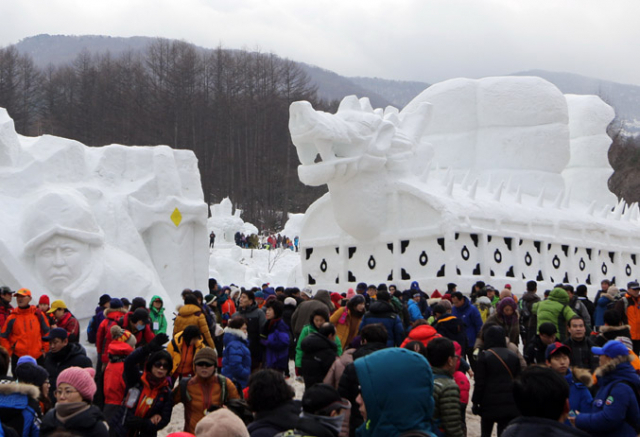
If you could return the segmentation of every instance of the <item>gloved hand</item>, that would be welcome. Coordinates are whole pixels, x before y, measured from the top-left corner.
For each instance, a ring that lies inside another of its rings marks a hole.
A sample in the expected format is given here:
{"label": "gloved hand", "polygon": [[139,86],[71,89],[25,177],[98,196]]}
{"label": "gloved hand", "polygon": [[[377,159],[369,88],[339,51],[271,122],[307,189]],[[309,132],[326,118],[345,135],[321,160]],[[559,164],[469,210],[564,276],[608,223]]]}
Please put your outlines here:
{"label": "gloved hand", "polygon": [[476,360],[477,362],[480,352],[480,348],[475,348],[472,355],[475,361]]}
{"label": "gloved hand", "polygon": [[158,351],[163,349],[163,345],[169,341],[169,337],[166,334],[162,333],[158,333],[149,343],[149,350],[152,352]]}
{"label": "gloved hand", "polygon": [[481,413],[481,409],[479,404],[475,403],[472,406],[472,413],[475,415],[480,415]]}

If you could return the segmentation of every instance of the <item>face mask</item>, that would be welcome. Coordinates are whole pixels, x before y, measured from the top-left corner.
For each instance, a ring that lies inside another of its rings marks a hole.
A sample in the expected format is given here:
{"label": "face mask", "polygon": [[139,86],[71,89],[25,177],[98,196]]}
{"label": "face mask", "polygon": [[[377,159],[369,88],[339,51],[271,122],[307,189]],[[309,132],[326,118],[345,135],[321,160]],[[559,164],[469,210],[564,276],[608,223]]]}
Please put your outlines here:
{"label": "face mask", "polygon": [[136,328],[138,331],[142,331],[144,329],[145,325],[144,323],[138,323],[137,325],[136,323]]}

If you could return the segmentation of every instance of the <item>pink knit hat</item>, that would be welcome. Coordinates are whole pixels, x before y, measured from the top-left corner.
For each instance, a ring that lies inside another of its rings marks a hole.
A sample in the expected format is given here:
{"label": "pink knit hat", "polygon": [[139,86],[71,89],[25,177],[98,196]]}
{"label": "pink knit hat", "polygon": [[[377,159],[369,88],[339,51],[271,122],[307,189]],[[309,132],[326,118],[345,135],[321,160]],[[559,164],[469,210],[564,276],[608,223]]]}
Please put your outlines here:
{"label": "pink knit hat", "polygon": [[354,288],[349,288],[346,297],[348,299],[350,299],[356,295],[356,294],[353,289]]}
{"label": "pink knit hat", "polygon": [[95,382],[94,383],[95,370],[91,368],[70,367],[59,374],[56,382],[58,387],[63,383],[69,384],[79,392],[84,400],[88,401],[92,401],[97,389]]}

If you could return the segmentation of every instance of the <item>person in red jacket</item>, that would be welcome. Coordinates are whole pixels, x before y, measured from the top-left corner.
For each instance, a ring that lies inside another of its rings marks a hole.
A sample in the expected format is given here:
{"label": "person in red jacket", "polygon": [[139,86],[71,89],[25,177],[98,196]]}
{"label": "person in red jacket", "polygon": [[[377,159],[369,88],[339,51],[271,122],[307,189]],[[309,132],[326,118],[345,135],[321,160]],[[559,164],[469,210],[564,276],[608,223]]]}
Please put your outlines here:
{"label": "person in red jacket", "polygon": [[135,311],[127,313],[119,320],[118,325],[129,331],[135,336],[137,344],[136,347],[144,346],[150,342],[155,336],[151,328],[149,313],[147,309],[143,307],[135,308]]}
{"label": "person in red jacket", "polygon": [[2,286],[0,289],[0,330],[3,328],[7,317],[8,317],[13,309],[11,302],[14,292],[10,288],[6,286]]}
{"label": "person in red jacket", "polygon": [[127,356],[133,352],[133,347],[126,342],[114,340],[110,343],[108,349],[109,362],[104,373],[104,385],[105,403],[103,412],[107,421],[117,412],[121,405],[126,393],[126,385],[123,377],[124,373],[124,362]]}
{"label": "person in red jacket", "polygon": [[22,287],[16,294],[18,307],[14,309],[7,318],[0,335],[0,344],[11,354],[11,366],[13,375],[19,358],[25,355],[28,355],[34,358],[41,364],[43,363],[43,355],[48,347],[42,339],[49,333],[49,327],[45,317],[35,306],[29,305],[31,298],[31,291]]}
{"label": "person in red jacket", "polygon": [[68,341],[72,343],[78,343],[79,341],[80,328],[78,320],[76,319],[68,309],[63,300],[56,300],[51,304],[51,308],[48,310],[48,314],[53,318],[55,326],[66,330],[68,334]]}
{"label": "person in red jacket", "polygon": [[[105,318],[98,328],[96,340],[96,349],[102,366],[96,366],[103,370],[109,361],[108,356],[108,347],[112,340],[110,330],[113,325],[117,324],[120,319],[126,314],[121,300],[117,298],[113,298],[110,302],[110,307],[104,310]],[[101,373],[98,370],[97,373]]]}

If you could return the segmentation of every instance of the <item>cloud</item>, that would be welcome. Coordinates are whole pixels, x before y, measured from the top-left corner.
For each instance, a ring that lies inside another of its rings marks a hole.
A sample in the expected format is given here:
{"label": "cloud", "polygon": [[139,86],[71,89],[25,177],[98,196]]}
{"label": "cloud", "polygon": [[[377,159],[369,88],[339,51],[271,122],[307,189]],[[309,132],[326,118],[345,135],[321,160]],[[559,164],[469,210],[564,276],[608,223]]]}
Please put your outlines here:
{"label": "cloud", "polygon": [[504,74],[535,68],[570,72],[622,82],[640,84],[640,61],[632,50],[640,32],[635,22],[640,10],[640,2],[629,0],[606,2],[595,0],[539,0],[535,2],[511,0],[398,0],[392,4],[381,0],[317,0],[311,3],[294,0],[49,0],[0,1],[0,45],[7,45],[34,34],[100,34],[116,36],[159,36],[185,40],[201,46],[256,49],[327,68],[348,76],[374,76],[386,78],[432,82],[458,76],[475,77]]}

